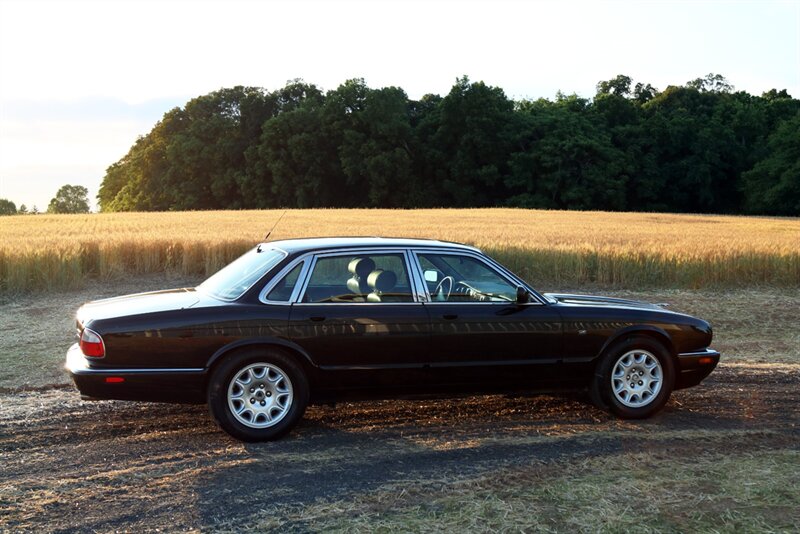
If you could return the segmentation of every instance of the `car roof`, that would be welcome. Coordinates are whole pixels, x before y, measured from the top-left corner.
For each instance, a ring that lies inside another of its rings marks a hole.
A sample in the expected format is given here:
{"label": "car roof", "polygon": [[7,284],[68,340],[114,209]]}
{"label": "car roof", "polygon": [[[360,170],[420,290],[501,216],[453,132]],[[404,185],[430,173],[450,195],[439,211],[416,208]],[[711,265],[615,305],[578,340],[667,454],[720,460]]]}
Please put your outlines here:
{"label": "car roof", "polygon": [[319,237],[317,238],[305,238],[273,241],[262,243],[263,246],[278,248],[290,253],[330,250],[350,248],[387,248],[398,247],[409,248],[413,247],[417,248],[432,247],[481,252],[477,248],[459,243],[427,239],[372,237]]}

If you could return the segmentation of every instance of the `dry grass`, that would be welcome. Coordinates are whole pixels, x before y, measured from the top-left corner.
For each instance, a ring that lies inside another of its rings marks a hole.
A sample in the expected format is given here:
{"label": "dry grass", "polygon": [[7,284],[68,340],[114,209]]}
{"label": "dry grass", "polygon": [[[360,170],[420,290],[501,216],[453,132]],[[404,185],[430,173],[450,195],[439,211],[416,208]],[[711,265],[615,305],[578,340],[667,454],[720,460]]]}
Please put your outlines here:
{"label": "dry grass", "polygon": [[[721,532],[769,532],[792,531],[800,526],[800,513],[796,507],[800,482],[800,453],[793,450],[738,454],[700,453],[681,458],[668,455],[639,452],[546,465],[534,461],[528,466],[460,480],[414,481],[386,486],[377,491],[347,499],[282,510],[267,509],[259,522],[243,530],[298,530],[359,533],[376,532],[671,532],[698,531]],[[231,531],[242,531],[241,524]]]}
{"label": "dry grass", "polygon": [[[271,238],[276,239],[313,236],[370,235],[435,238],[475,244],[537,285],[595,282],[620,286],[690,287],[764,285],[797,287],[800,283],[800,219],[629,213],[579,212],[503,209],[469,209],[465,210],[289,210]],[[209,275],[260,240],[282,212],[278,211],[222,211],[212,212],[128,213],[72,215],[11,216],[0,219],[0,289],[10,291],[78,286],[89,276],[111,277],[131,273],[170,272],[184,274]]]}

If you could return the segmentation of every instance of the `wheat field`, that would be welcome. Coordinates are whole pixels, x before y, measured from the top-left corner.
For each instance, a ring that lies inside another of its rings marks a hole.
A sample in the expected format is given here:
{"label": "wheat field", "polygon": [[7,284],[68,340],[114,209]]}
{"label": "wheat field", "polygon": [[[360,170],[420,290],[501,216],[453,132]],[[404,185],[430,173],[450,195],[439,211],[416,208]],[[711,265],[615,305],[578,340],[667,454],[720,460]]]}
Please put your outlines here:
{"label": "wheat field", "polygon": [[[699,287],[761,285],[800,288],[800,219],[636,213],[583,212],[507,209],[363,210],[288,210],[269,240],[314,236],[379,236],[432,238],[475,244],[535,285],[594,283],[619,287]],[[275,210],[13,216],[0,218],[0,292],[47,290],[79,286],[88,276],[109,279],[130,274],[166,271],[202,275],[211,274],[262,239],[283,211]]]}

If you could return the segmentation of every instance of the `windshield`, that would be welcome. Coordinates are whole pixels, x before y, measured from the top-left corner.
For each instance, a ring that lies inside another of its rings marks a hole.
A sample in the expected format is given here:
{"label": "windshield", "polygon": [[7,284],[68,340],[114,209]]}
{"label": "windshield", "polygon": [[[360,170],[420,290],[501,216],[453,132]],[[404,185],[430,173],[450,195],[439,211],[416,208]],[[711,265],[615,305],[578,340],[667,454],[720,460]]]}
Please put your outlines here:
{"label": "windshield", "polygon": [[252,285],[286,256],[286,252],[276,249],[267,249],[264,244],[246,253],[204,281],[198,288],[215,297],[225,300],[235,300],[247,291]]}

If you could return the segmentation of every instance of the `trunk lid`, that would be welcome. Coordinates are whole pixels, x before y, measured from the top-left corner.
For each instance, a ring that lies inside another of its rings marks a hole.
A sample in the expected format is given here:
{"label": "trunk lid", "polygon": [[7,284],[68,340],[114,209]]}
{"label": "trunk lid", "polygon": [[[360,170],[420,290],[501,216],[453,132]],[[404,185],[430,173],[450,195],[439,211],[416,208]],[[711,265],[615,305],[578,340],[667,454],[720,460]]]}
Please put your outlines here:
{"label": "trunk lid", "polygon": [[190,308],[196,305],[201,300],[195,288],[184,288],[135,294],[116,297],[94,301],[85,304],[77,311],[76,318],[80,330],[87,322],[119,317]]}

